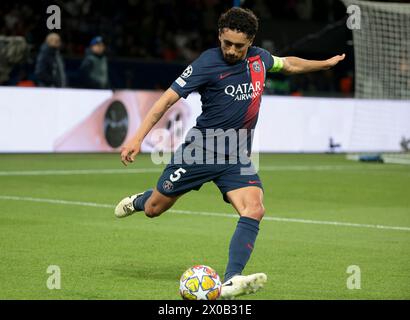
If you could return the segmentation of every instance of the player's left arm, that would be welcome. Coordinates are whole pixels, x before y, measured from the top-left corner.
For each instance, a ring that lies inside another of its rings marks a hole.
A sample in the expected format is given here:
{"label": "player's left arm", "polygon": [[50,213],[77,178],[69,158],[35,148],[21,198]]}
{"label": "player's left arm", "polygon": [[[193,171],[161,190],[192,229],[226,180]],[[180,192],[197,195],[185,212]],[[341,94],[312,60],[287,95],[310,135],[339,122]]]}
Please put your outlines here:
{"label": "player's left arm", "polygon": [[345,54],[337,55],[331,58],[324,60],[308,60],[297,57],[292,56],[282,57],[277,57],[273,56],[274,60],[274,64],[272,68],[267,71],[272,72],[280,72],[288,75],[295,74],[306,73],[330,69],[345,58]]}

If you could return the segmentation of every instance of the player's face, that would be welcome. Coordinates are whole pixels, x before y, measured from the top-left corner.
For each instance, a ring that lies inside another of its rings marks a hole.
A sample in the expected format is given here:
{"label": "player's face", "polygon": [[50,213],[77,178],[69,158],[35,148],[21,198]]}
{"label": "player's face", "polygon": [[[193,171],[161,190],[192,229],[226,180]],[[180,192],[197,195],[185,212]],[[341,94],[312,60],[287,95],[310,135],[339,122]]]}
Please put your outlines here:
{"label": "player's face", "polygon": [[252,45],[253,39],[249,39],[245,33],[236,31],[226,28],[225,28],[220,31],[219,35],[219,39],[221,43],[221,49],[223,53],[224,58],[228,63],[232,64],[244,59],[246,56],[248,48]]}

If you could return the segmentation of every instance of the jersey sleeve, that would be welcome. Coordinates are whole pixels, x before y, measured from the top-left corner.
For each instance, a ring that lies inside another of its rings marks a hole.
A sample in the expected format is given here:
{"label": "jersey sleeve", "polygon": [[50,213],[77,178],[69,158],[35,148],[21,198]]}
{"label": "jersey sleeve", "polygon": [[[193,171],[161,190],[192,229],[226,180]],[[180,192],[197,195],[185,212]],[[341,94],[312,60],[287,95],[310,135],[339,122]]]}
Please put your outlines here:
{"label": "jersey sleeve", "polygon": [[265,70],[268,71],[273,67],[274,63],[274,59],[272,55],[266,50],[261,48],[258,49],[260,50],[259,55],[260,55],[263,62],[265,66]]}
{"label": "jersey sleeve", "polygon": [[261,56],[263,63],[264,61],[265,68],[267,72],[278,72],[282,70],[283,66],[283,59],[279,57],[274,56],[268,51],[264,49],[260,48],[258,48],[259,52],[257,53]]}
{"label": "jersey sleeve", "polygon": [[205,73],[205,68],[204,64],[206,59],[205,60],[202,54],[200,57],[190,64],[176,80],[171,84],[171,88],[181,97],[185,98],[192,92],[198,90],[198,88],[202,86],[208,82],[208,76],[206,72]]}

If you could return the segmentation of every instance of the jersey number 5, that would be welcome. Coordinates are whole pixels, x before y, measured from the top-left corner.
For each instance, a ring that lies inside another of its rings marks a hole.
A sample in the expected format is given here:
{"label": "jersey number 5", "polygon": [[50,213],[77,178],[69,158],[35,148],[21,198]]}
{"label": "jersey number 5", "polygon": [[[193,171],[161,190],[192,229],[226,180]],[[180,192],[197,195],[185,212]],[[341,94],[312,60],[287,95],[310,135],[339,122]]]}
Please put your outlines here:
{"label": "jersey number 5", "polygon": [[176,182],[177,181],[181,178],[181,174],[186,173],[186,170],[182,168],[178,168],[180,169],[177,169],[174,173],[170,175],[170,179],[172,182]]}

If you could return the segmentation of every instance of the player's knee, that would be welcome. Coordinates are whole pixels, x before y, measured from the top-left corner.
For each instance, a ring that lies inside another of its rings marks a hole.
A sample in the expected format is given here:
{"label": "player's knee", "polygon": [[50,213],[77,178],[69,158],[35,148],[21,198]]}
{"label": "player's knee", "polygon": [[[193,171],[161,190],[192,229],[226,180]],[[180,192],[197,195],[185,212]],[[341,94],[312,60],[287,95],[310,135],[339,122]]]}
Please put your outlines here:
{"label": "player's knee", "polygon": [[248,204],[245,208],[242,215],[242,216],[246,216],[255,219],[259,221],[262,220],[263,217],[265,213],[265,209],[262,203],[258,202],[250,204]]}
{"label": "player's knee", "polygon": [[264,217],[265,211],[264,205],[260,204],[256,207],[255,208],[255,218],[260,221]]}

